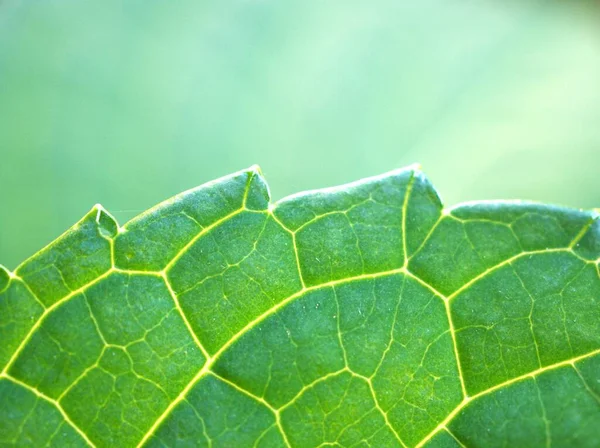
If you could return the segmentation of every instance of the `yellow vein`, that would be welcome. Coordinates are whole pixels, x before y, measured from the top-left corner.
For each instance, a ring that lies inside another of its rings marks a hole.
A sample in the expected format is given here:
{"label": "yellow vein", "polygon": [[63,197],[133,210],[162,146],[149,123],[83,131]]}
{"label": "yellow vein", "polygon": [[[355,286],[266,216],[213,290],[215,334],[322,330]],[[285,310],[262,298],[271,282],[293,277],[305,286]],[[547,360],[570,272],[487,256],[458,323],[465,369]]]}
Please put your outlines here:
{"label": "yellow vein", "polygon": [[400,437],[396,430],[391,424],[388,418],[387,412],[382,409],[377,398],[371,379],[363,376],[352,371],[350,371],[350,374],[355,377],[361,379],[366,382],[369,388],[371,394],[374,401],[375,406],[378,411],[384,419],[386,425],[389,428],[396,439],[404,448],[407,448],[407,446]]}
{"label": "yellow vein", "polygon": [[448,300],[444,300],[445,308],[449,325],[450,334],[452,339],[454,355],[456,360],[459,379],[460,379],[461,389],[464,398],[468,396],[465,384],[461,361],[458,350],[455,327],[454,326],[451,311],[450,304]]}
{"label": "yellow vein", "polygon": [[446,313],[453,345],[453,350],[457,365],[458,374],[461,386],[463,397],[467,397],[467,393],[464,381],[464,376],[463,372],[457,344],[455,327],[454,327],[449,299],[436,289],[407,269],[406,270],[406,275],[415,280],[427,288],[441,299],[444,303]]}
{"label": "yellow vein", "polygon": [[176,398],[172,401],[170,403],[161,415],[155,421],[146,434],[141,439],[137,446],[140,447],[151,437],[163,421],[178,404],[185,399],[187,395],[194,385],[204,376],[209,372],[210,363],[207,361],[204,365],[189,383],[184,388]]}
{"label": "yellow vein", "polygon": [[32,296],[38,304],[42,305],[41,306],[44,310],[47,308],[45,305],[32,290],[29,285],[24,279],[13,273],[9,273],[10,277],[9,282],[14,280],[20,282]]}
{"label": "yellow vein", "polygon": [[280,410],[273,408],[264,398],[256,396],[249,391],[240,386],[233,382],[219,375],[214,372],[210,371],[209,374],[223,382],[227,384],[241,393],[247,396],[261,404],[271,411],[274,415],[275,421],[278,428],[286,444],[286,446],[291,447],[291,446],[283,429],[281,422]]}
{"label": "yellow vein", "polygon": [[575,371],[579,377],[582,382],[584,386],[593,398],[600,404],[600,397],[596,392],[591,389],[586,380],[581,373],[578,368],[574,365],[573,366]]}
{"label": "yellow vein", "polygon": [[[533,296],[526,286],[522,278],[517,271],[515,267],[511,265],[512,270],[519,281],[523,289],[528,295],[531,301],[531,305],[530,310],[528,317],[529,325],[530,330],[534,344],[535,349],[539,367],[542,367],[542,363],[537,340],[535,332],[532,318],[535,305],[535,300]],[[565,333],[568,338],[568,334],[565,327]]]}
{"label": "yellow vein", "polygon": [[531,379],[535,379],[536,376],[549,371],[568,366],[574,367],[574,364],[578,362],[596,355],[600,354],[600,349],[595,350],[573,358],[543,367],[493,386],[470,397],[467,397],[452,410],[444,420],[416,445],[416,448],[420,448],[431,439],[439,431],[446,428],[448,424],[452,421],[457,414],[464,409],[467,405],[481,397],[524,380]]}
{"label": "yellow vein", "polygon": [[337,290],[333,287],[333,292],[336,305],[336,316],[335,316],[337,328],[337,338],[341,348],[343,356],[344,361],[344,365],[349,368],[347,353],[342,339],[341,324],[341,313],[339,300]]}
{"label": "yellow vein", "polygon": [[591,226],[598,220],[600,216],[594,213],[594,215],[590,221],[586,223],[578,233],[573,239],[569,245],[568,247],[572,249],[576,246],[579,241],[583,238]]}
{"label": "yellow vein", "polygon": [[423,240],[415,250],[409,258],[409,262],[413,258],[422,250],[433,234],[441,222],[443,222],[445,216],[449,216],[444,214],[445,210],[446,209],[442,209],[440,215],[436,221],[432,226]]}
{"label": "yellow vein", "polygon": [[246,208],[247,200],[252,182],[255,176],[259,171],[261,169],[257,166],[253,166],[250,171],[246,172],[248,173],[248,178],[247,178],[242,201],[242,208]]}
{"label": "yellow vein", "polygon": [[541,395],[541,391],[536,377],[533,377],[534,381],[537,392],[537,397],[541,407],[542,413],[542,419],[544,423],[545,427],[545,432],[546,448],[551,448],[551,438],[550,421],[548,420],[545,405]]}
{"label": "yellow vein", "polygon": [[282,301],[259,316],[250,322],[239,331],[212,356],[198,373],[186,386],[177,398],[176,397],[154,423],[147,433],[143,437],[138,446],[142,446],[158,427],[176,405],[183,400],[188,392],[205,374],[209,372],[210,368],[223,353],[240,338],[249,331],[270,316],[294,300],[309,292],[318,290],[353,281],[377,278],[405,272],[403,268],[392,270],[374,274],[365,274],[355,277],[332,281],[318,285],[302,289]]}
{"label": "yellow vein", "polygon": [[97,204],[78,221],[49,244],[47,245],[37,252],[33,254],[20,263],[15,270],[15,273],[18,273],[20,269],[34,259],[38,257],[47,252],[64,240],[74,232],[78,230],[83,223],[93,214],[95,219],[98,213],[98,209],[103,207]]}
{"label": "yellow vein", "polygon": [[398,312],[403,299],[405,285],[406,283],[406,277],[403,277],[402,286],[399,294],[398,301],[395,307],[393,320],[390,329],[389,341],[381,356],[381,358],[378,363],[370,377],[370,379],[376,376],[384,361],[394,342],[394,333],[398,320]]}
{"label": "yellow vein", "polygon": [[316,291],[343,284],[366,279],[374,279],[407,272],[404,268],[398,268],[377,273],[360,275],[343,279],[329,281],[321,284],[308,287],[300,290],[283,300],[250,322],[239,331],[228,341],[213,355],[213,359],[217,358],[242,336],[267,318],[281,309],[291,302],[307,293]]}
{"label": "yellow vein", "polygon": [[265,399],[254,394],[230,380],[221,376],[213,371],[210,371],[206,374],[210,375],[226,384],[235,389],[244,395],[248,396],[255,401],[261,404],[271,411],[273,414],[277,414],[279,411],[275,408],[270,405]]}
{"label": "yellow vein", "polygon": [[208,352],[198,338],[196,334],[181,307],[179,300],[172,287],[166,275],[163,274],[162,278],[173,300],[177,310],[180,316],[187,328],[191,336],[195,343],[202,353],[206,359],[211,358]]}
{"label": "yellow vein", "polygon": [[88,373],[95,369],[99,367],[101,358],[109,347],[115,347],[111,345],[105,345],[102,349],[98,357],[95,362],[84,370],[78,377],[74,379],[72,383],[64,389],[62,393],[58,397],[56,401],[60,403],[65,396],[74,388],[75,388],[83,378],[85,378]]}
{"label": "yellow vein", "polygon": [[[191,402],[187,401],[188,404],[192,411],[195,415],[200,423],[202,427],[202,433],[206,440],[207,440],[208,446],[210,448],[212,448],[212,440],[209,436],[206,431],[206,426],[204,420],[205,419],[201,416],[196,408]],[[196,440],[196,443],[198,443],[198,440]]]}
{"label": "yellow vein", "polygon": [[274,219],[274,221],[278,224],[286,231],[291,235],[292,239],[292,244],[295,256],[298,274],[301,283],[302,289],[306,288],[306,285],[303,276],[301,268],[299,256],[299,252],[296,239],[296,232],[291,230],[284,225],[281,221],[275,214],[274,209],[270,208],[268,212],[270,216]]}
{"label": "yellow vein", "polygon": [[95,445],[90,441],[88,437],[70,418],[63,409],[61,405],[55,400],[38,391],[38,390],[23,382],[5,373],[0,374],[0,378],[4,378],[28,390],[33,393],[38,397],[48,402],[54,406],[60,413],[65,421],[80,435],[89,446],[94,447]]}
{"label": "yellow vein", "polygon": [[[2,372],[7,372],[31,337],[48,314],[71,298],[105,278],[113,272],[136,274],[153,275],[165,278],[165,273],[189,248],[192,244],[208,232],[219,225],[246,210],[241,208],[220,219],[203,229],[175,255],[163,270],[158,272],[146,271],[130,271],[122,269],[112,268],[94,280],[67,295],[46,309],[17,349]],[[321,284],[303,288],[248,324],[220,349],[211,360],[207,356],[208,364],[212,365],[221,353],[246,332],[258,323],[281,308],[291,301],[307,292],[343,283],[364,279],[376,278],[397,273],[407,273],[443,298],[445,297],[438,292],[433,287],[403,268],[372,274],[366,274],[345,279],[336,280]],[[452,294],[448,299],[454,297],[471,285],[489,273],[517,259],[528,255],[555,252],[573,252],[569,249],[545,249],[547,250],[523,252],[485,271],[468,282]],[[186,319],[183,318],[196,341],[198,339]],[[168,284],[173,297],[177,297]],[[203,368],[196,377],[200,379]],[[300,273],[300,266],[297,258],[298,269]],[[201,348],[203,354],[207,352]],[[297,256],[297,247],[294,245]],[[201,347],[198,340],[196,343]],[[454,337],[454,331],[451,332]],[[460,376],[462,382],[462,373]]]}
{"label": "yellow vein", "polygon": [[477,282],[491,273],[515,261],[528,256],[552,253],[570,253],[579,258],[570,248],[555,248],[553,249],[546,249],[522,252],[511,257],[487,269],[467,282],[448,296],[448,300],[451,300]]}
{"label": "yellow vein", "polygon": [[[406,274],[418,281],[429,289],[445,301],[449,301],[450,297],[445,300],[445,296],[421,279],[403,267],[395,269],[371,274],[364,274],[348,278],[336,280],[305,288],[303,288],[280,302],[247,324],[219,349],[212,357],[208,359],[206,364],[184,389],[180,395],[172,402],[158,418],[150,429],[145,435],[138,446],[140,446],[151,436],[153,432],[167,416],[179,401],[183,400],[186,394],[193,386],[196,382],[200,380],[221,355],[241,337],[261,322],[281,309],[294,300],[309,292],[364,279],[373,279],[401,273]],[[468,284],[472,284],[500,267],[510,262],[525,256],[550,252],[564,252],[569,250],[567,249],[524,252],[500,263],[472,279]],[[459,371],[459,376],[464,391],[465,389],[462,371],[457,351],[456,350],[457,364]],[[457,290],[453,295],[459,294]],[[465,397],[468,395],[463,391]],[[450,333],[454,334],[454,330]],[[455,344],[455,337],[453,341]]]}
{"label": "yellow vein", "polygon": [[236,210],[221,218],[209,225],[205,227],[199,232],[187,243],[166,265],[161,272],[168,272],[173,266],[188,250],[196,241],[209,232],[223,223],[227,221],[246,210],[246,209],[242,207]]}
{"label": "yellow vein", "polygon": [[285,444],[288,448],[291,448],[291,445],[283,428],[283,426],[281,420],[281,416],[278,412],[275,416],[278,429],[281,434]]}
{"label": "yellow vein", "polygon": [[110,269],[92,281],[65,296],[46,309],[32,327],[26,336],[13,354],[1,373],[6,373],[13,364],[33,335],[48,315],[54,310],[72,298],[80,294],[90,287],[99,282],[110,275],[114,271]]}
{"label": "yellow vein", "polygon": [[401,224],[402,238],[404,257],[404,267],[407,267],[408,263],[407,241],[406,226],[406,222],[408,206],[409,199],[413,188],[414,183],[416,179],[416,175],[415,171],[412,171],[411,176],[407,184],[406,190],[403,202],[402,209],[402,220]]}
{"label": "yellow vein", "polygon": [[[111,268],[88,283],[73,291],[66,295],[50,306],[46,308],[17,348],[1,373],[7,372],[20,354],[35,332],[41,325],[47,316],[59,307],[80,294],[85,293],[86,290],[108,277],[114,273],[120,273],[130,275],[146,275],[164,278],[164,272],[143,271],[131,270],[116,268]],[[27,284],[22,278],[15,276],[14,278],[20,281],[27,286]]]}
{"label": "yellow vein", "polygon": [[456,435],[447,428],[444,428],[447,433],[463,448],[467,448],[456,436]]}
{"label": "yellow vein", "polygon": [[348,367],[345,367],[341,369],[327,374],[319,378],[308,384],[304,385],[296,395],[285,404],[281,406],[278,410],[280,412],[291,406],[308,390],[314,388],[318,384],[327,380],[331,378],[339,375],[346,372],[351,373]]}
{"label": "yellow vein", "polygon": [[[373,199],[370,197],[362,201],[355,203],[346,209],[334,210],[318,214],[313,213],[315,216],[307,221],[300,225],[291,232],[298,233],[305,228],[328,216],[344,215],[347,217],[349,212],[360,206],[366,204]],[[276,205],[272,209],[276,209]]]}

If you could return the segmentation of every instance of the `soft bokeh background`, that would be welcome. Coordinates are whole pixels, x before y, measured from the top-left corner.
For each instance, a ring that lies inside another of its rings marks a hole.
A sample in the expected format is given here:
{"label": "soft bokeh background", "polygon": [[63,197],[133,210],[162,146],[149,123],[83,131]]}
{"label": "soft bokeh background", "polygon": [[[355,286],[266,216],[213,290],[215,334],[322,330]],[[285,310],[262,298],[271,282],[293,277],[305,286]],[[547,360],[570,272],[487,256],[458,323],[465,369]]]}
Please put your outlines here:
{"label": "soft bokeh background", "polygon": [[300,1],[93,0],[3,1],[0,9],[0,262],[11,268],[60,234],[99,201],[123,223],[149,206],[183,190],[256,163],[261,164],[275,199],[300,190],[340,184],[419,161],[449,205],[460,201],[499,198],[525,198],[587,208],[600,206],[600,9],[597,1],[466,0]]}

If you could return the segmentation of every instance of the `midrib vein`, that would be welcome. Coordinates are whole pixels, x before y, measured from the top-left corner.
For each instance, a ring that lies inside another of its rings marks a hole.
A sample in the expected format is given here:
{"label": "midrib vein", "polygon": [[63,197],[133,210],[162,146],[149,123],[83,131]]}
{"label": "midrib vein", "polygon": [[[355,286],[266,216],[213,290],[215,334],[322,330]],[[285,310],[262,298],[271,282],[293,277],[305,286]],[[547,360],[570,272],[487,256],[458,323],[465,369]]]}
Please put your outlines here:
{"label": "midrib vein", "polygon": [[270,316],[291,302],[304,294],[340,284],[367,278],[376,278],[405,272],[405,268],[401,268],[376,274],[365,274],[349,279],[338,280],[302,289],[280,302],[250,322],[239,331],[212,356],[208,358],[205,364],[198,373],[186,386],[177,398],[173,401],[169,405],[144,436],[138,445],[140,447],[152,436],[155,431],[180,401],[182,401],[195,384],[206,375],[211,372],[211,368],[224,352],[246,333]]}
{"label": "midrib vein", "polygon": [[[427,287],[444,302],[448,302],[454,294],[447,298],[433,287],[405,268],[401,268],[370,274],[364,274],[352,277],[332,281],[304,288],[283,300],[250,322],[239,331],[212,356],[208,358],[206,363],[194,378],[186,386],[181,393],[167,408],[156,421],[137,446],[140,447],[146,442],[178,403],[184,399],[186,395],[199,380],[209,373],[211,368],[224,352],[245,334],[253,328],[291,302],[307,293],[355,281],[380,278],[396,274],[405,274]],[[565,252],[570,253],[571,249],[558,249],[554,250],[548,250],[524,252],[486,270],[483,275],[478,275],[475,281],[480,279],[503,266],[522,257],[551,252]],[[465,400],[467,395],[464,383],[464,376],[460,368],[460,360],[455,343],[454,332],[451,332],[456,353],[457,364],[459,368],[459,376]],[[470,284],[475,283],[471,280]]]}

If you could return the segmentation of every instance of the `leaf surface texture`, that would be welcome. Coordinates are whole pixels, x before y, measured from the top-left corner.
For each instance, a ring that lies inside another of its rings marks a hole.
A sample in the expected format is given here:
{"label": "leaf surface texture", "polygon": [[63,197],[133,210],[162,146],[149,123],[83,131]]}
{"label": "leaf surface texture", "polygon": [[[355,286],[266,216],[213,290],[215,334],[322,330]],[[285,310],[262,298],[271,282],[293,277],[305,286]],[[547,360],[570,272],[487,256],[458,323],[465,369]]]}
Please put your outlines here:
{"label": "leaf surface texture", "polygon": [[444,208],[434,188],[417,168],[412,167],[340,187],[301,193],[271,204],[268,188],[258,168],[251,168],[217,180],[174,197],[121,226],[99,205],[64,235],[11,272],[0,267],[0,445],[41,446],[382,447],[600,446],[600,223],[597,213],[523,202],[479,202]]}

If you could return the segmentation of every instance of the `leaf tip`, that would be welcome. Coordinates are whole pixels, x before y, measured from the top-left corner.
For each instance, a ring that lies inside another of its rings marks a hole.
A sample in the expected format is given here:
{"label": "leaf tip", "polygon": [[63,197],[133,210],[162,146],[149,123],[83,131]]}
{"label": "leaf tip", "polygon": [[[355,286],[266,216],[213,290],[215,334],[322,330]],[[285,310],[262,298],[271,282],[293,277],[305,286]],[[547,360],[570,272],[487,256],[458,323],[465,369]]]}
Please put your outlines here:
{"label": "leaf tip", "polygon": [[253,173],[262,177],[264,177],[261,167],[257,164],[254,164],[247,169],[247,171]]}
{"label": "leaf tip", "polygon": [[2,265],[0,265],[0,293],[4,291],[8,286],[10,279],[14,277],[14,276],[15,275]]}
{"label": "leaf tip", "polygon": [[423,170],[422,171],[422,166],[420,163],[416,162],[412,164],[407,166],[408,167],[404,168],[406,170],[413,171],[417,173],[421,173]]}
{"label": "leaf tip", "polygon": [[95,213],[95,219],[98,229],[102,236],[109,238],[113,238],[122,231],[116,220],[101,204],[97,203],[93,207],[90,213]]}
{"label": "leaf tip", "polygon": [[269,207],[271,198],[271,193],[265,178],[259,165],[255,164],[250,167],[245,171],[248,173],[248,184],[246,190],[244,201],[245,207],[256,210],[264,210]]}

